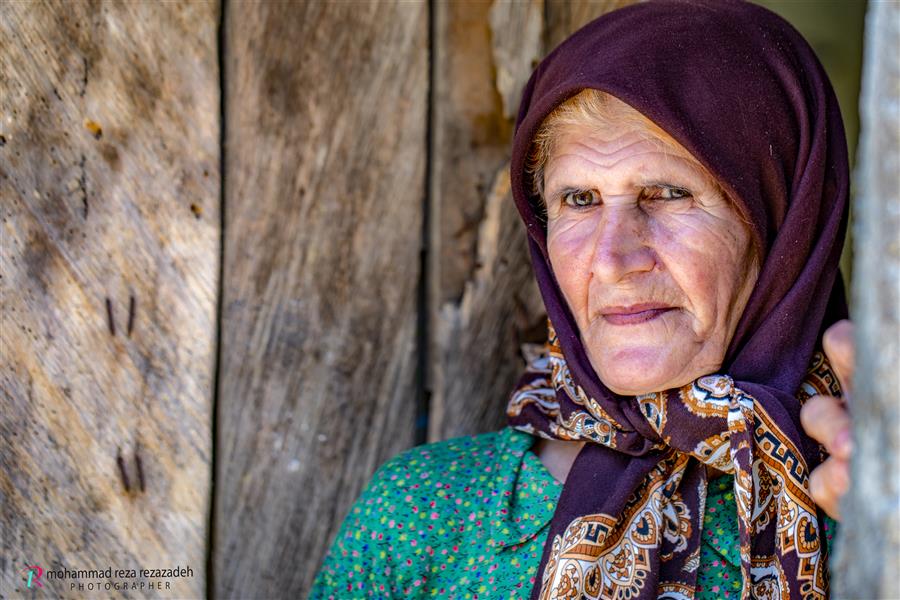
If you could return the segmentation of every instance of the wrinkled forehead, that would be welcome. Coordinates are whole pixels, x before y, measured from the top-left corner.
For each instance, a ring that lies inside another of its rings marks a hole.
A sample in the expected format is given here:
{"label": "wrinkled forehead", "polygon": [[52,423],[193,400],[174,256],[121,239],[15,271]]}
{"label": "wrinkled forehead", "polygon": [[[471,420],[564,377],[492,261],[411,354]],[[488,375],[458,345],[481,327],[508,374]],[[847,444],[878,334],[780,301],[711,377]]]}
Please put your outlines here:
{"label": "wrinkled forehead", "polygon": [[658,183],[660,178],[673,177],[680,183],[713,188],[720,191],[721,187],[702,163],[673,138],[645,119],[620,119],[589,117],[552,126],[548,142],[545,147],[545,156],[537,158],[540,163],[533,176],[542,178],[541,188],[549,195],[562,180],[573,179],[588,182],[594,177],[611,175],[628,178],[628,182],[635,185],[646,185]]}
{"label": "wrinkled forehead", "polygon": [[604,120],[586,120],[582,123],[566,123],[554,129],[545,159],[545,167],[548,173],[553,163],[560,163],[576,153],[590,158],[601,164],[609,166],[619,159],[635,156],[641,157],[653,162],[661,161],[691,168],[704,173],[708,173],[699,160],[673,138],[656,128],[649,127],[639,122],[612,123]]}

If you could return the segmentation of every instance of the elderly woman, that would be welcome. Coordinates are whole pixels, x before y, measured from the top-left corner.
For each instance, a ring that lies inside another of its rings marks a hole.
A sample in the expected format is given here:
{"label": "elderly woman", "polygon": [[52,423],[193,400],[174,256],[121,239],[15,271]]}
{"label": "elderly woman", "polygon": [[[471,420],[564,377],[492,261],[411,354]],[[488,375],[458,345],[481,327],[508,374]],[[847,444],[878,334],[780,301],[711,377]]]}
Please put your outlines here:
{"label": "elderly woman", "polygon": [[606,14],[568,38],[537,67],[522,95],[511,160],[512,193],[528,233],[532,263],[548,314],[548,351],[530,364],[509,399],[505,430],[415,447],[383,465],[348,515],[319,573],[311,597],[584,598],[824,598],[828,596],[828,543],[835,525],[819,507],[836,516],[837,500],[846,487],[847,417],[838,399],[853,359],[838,261],[844,237],[848,194],[846,145],[838,105],[823,69],[802,37],[778,16],[750,3],[720,0],[647,2]]}

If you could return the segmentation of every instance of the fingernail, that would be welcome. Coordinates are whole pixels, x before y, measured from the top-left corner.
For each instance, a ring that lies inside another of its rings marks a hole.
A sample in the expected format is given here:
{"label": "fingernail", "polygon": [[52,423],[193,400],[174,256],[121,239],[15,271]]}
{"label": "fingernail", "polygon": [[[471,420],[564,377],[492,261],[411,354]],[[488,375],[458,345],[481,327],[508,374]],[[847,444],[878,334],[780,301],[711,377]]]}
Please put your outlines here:
{"label": "fingernail", "polygon": [[853,449],[853,441],[849,429],[845,429],[837,433],[835,440],[835,454],[848,459]]}

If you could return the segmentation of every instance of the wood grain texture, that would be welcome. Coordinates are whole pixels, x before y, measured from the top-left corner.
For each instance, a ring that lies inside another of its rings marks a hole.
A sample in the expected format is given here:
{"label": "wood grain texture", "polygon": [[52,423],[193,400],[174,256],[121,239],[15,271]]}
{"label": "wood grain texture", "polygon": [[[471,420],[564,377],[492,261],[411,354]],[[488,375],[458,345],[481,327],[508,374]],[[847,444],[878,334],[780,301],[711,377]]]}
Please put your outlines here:
{"label": "wood grain texture", "polygon": [[546,0],[547,4],[546,12],[547,18],[545,29],[545,51],[550,52],[570,35],[592,20],[608,12],[634,3],[639,0]]}
{"label": "wood grain texture", "polygon": [[478,225],[484,213],[484,203],[496,173],[506,163],[513,123],[502,115],[502,99],[496,88],[494,67],[490,59],[492,52],[491,31],[488,19],[492,4],[490,0],[467,2],[438,2],[434,4],[434,41],[431,131],[433,156],[430,185],[432,215],[428,249],[433,260],[429,264],[429,274],[434,285],[433,298],[437,307],[446,302],[458,302],[462,296],[465,284],[475,266]]}
{"label": "wood grain texture", "polygon": [[459,303],[444,303],[437,321],[440,327],[435,331],[438,353],[431,359],[439,365],[443,376],[440,394],[432,396],[431,439],[442,439],[497,429],[504,424],[506,403],[510,390],[525,364],[520,353],[520,345],[546,338],[545,313],[529,264],[525,234],[513,202],[509,183],[508,164],[498,171],[487,197],[484,216],[479,226],[476,267]]}
{"label": "wood grain texture", "polygon": [[542,57],[542,39],[545,7],[544,0],[528,0],[519,2],[499,1],[494,2],[490,11],[490,18],[493,58],[496,71],[495,83],[503,101],[503,114],[506,119],[514,120],[518,112],[522,91],[528,79]]}
{"label": "wood grain texture", "polygon": [[[517,324],[512,318],[517,293],[531,299],[534,289],[521,294],[520,288],[528,283],[530,272],[525,255],[515,256],[501,251],[501,243],[512,253],[524,247],[524,234],[504,225],[517,223],[516,215],[502,210],[503,178],[506,171],[513,122],[504,115],[503,100],[497,85],[497,67],[491,60],[497,39],[491,27],[491,15],[498,13],[497,3],[485,2],[451,3],[435,3],[432,110],[431,225],[429,239],[430,323],[429,378],[430,390],[429,439],[436,440],[496,428],[502,421],[505,396],[519,366]],[[501,277],[497,278],[499,254],[505,262],[512,258],[513,275],[504,264]],[[516,9],[515,3],[506,3],[496,21]],[[502,50],[512,55],[516,48],[507,44]]]}
{"label": "wood grain texture", "polygon": [[224,598],[304,598],[324,553],[351,504],[378,465],[415,442],[417,294],[425,187],[428,44],[427,4],[404,2],[231,3],[225,8],[226,147],[225,253],[213,575],[215,595]]}
{"label": "wood grain texture", "polygon": [[[204,2],[120,3],[70,1],[49,3],[3,2],[0,6],[0,216],[2,223],[2,260],[0,264],[0,497],[1,597],[24,596],[23,566],[39,565],[46,571],[36,597],[102,597],[48,578],[48,569],[125,569],[190,567],[194,577],[170,580],[170,588],[114,593],[121,597],[203,598],[211,475],[211,418],[219,232],[219,90],[216,48],[217,4]],[[78,584],[122,582],[116,578],[78,580]],[[130,296],[135,297],[131,332],[128,327]],[[130,483],[126,492],[117,456]]]}

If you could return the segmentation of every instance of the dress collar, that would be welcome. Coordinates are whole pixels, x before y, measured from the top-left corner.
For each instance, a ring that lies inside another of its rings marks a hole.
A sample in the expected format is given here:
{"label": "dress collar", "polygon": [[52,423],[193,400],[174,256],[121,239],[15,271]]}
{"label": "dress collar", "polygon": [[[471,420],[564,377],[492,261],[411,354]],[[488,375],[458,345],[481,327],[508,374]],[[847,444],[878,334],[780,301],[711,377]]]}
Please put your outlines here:
{"label": "dress collar", "polygon": [[494,475],[492,493],[494,497],[490,522],[490,538],[488,543],[495,546],[498,552],[528,541],[542,531],[552,519],[559,496],[562,490],[562,484],[555,480],[537,456],[529,450],[538,438],[508,426],[500,431],[493,467]]}

